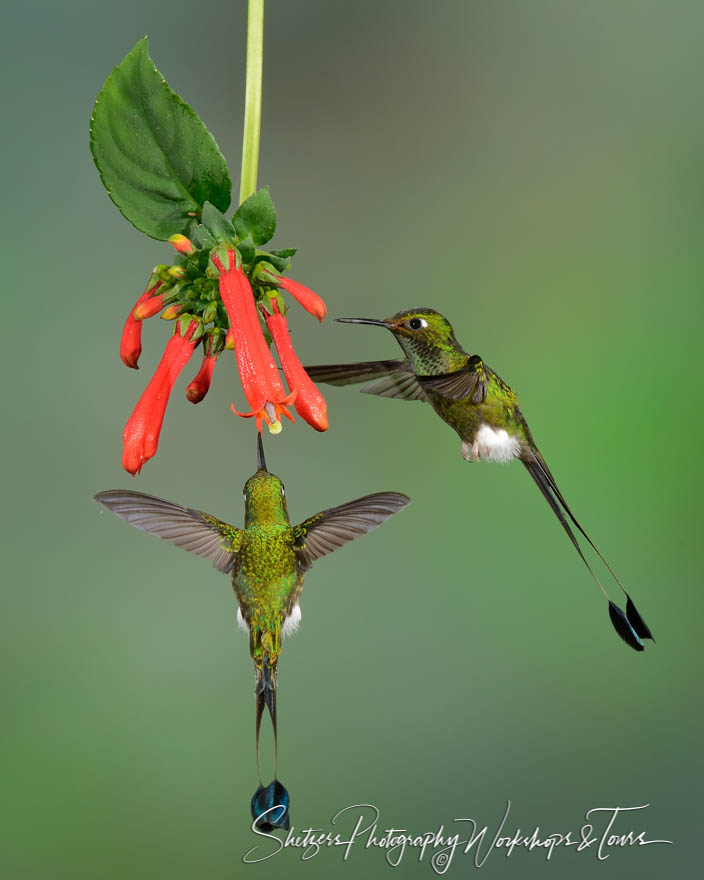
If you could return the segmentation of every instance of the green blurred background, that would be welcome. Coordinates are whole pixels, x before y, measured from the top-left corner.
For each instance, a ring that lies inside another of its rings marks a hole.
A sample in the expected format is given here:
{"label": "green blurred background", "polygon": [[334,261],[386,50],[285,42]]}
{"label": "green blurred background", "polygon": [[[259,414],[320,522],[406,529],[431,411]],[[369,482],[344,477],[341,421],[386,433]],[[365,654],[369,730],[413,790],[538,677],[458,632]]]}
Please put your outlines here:
{"label": "green blurred background", "polygon": [[[414,505],[372,535],[318,564],[305,581],[302,631],[287,642],[280,669],[281,777],[292,793],[292,823],[329,829],[331,814],[352,803],[376,803],[382,824],[425,832],[462,815],[494,827],[511,798],[510,830],[577,831],[589,807],[652,804],[632,821],[618,823],[675,843],[616,852],[602,864],[590,853],[492,855],[482,871],[486,877],[684,876],[695,864],[701,812],[701,497],[704,84],[700,67],[704,8],[697,2],[379,2],[267,2],[261,181],[270,185],[279,211],[278,246],[299,246],[292,274],[325,297],[331,315],[387,316],[400,308],[427,304],[447,314],[468,351],[479,353],[517,389],[534,434],[573,508],[629,587],[659,640],[638,656],[614,635],[601,597],[521,466],[471,466],[460,460],[458,439],[426,408],[328,388],[330,431],[321,436],[299,423],[266,442],[270,468],[284,479],[293,519],[373,490],[392,489],[410,493]],[[4,565],[1,873],[7,878],[176,878],[388,876],[382,853],[356,848],[345,865],[339,849],[302,863],[296,850],[247,868],[240,859],[255,840],[249,829],[249,797],[255,788],[252,671],[229,583],[205,563],[130,529],[91,502],[96,490],[130,486],[242,522],[241,486],[254,469],[254,432],[228,409],[244,403],[232,360],[220,362],[210,395],[197,408],[185,403],[183,378],[170,405],[158,455],[134,482],[120,469],[121,429],[159,357],[169,329],[156,320],[146,327],[141,372],[124,370],[116,354],[122,323],[153,264],[170,259],[170,249],[139,234],[123,220],[102,189],[88,150],[88,119],[106,74],[145,32],[159,70],[205,119],[238,177],[244,81],[245,2],[31,2],[6,8],[2,38],[4,212]],[[291,308],[296,347],[308,363],[395,357],[398,349],[381,330],[317,323]],[[413,877],[434,875],[409,851],[400,870]],[[473,872],[470,860],[456,859],[448,875]]]}

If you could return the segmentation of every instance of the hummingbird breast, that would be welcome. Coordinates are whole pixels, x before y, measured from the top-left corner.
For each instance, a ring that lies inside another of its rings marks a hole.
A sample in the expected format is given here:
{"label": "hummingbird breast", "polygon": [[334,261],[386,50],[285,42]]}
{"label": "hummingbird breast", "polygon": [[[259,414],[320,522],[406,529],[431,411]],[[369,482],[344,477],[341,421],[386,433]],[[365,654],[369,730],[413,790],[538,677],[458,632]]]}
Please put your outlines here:
{"label": "hummingbird breast", "polygon": [[429,389],[425,392],[430,404],[437,413],[449,426],[453,428],[463,441],[473,443],[475,435],[483,421],[480,411],[481,407],[473,404],[468,400],[454,400],[438,392]]}

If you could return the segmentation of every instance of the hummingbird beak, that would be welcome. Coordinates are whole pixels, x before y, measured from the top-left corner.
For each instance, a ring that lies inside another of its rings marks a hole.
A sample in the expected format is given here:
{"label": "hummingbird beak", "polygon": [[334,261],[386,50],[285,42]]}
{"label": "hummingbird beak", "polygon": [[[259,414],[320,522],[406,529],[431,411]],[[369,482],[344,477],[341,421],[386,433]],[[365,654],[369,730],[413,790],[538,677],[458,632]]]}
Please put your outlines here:
{"label": "hummingbird beak", "polygon": [[363,318],[336,318],[336,322],[342,323],[361,324],[384,327],[390,330],[393,325],[385,321]]}
{"label": "hummingbird beak", "polygon": [[258,470],[268,472],[267,470],[263,447],[262,435],[261,432],[257,432],[257,452]]}

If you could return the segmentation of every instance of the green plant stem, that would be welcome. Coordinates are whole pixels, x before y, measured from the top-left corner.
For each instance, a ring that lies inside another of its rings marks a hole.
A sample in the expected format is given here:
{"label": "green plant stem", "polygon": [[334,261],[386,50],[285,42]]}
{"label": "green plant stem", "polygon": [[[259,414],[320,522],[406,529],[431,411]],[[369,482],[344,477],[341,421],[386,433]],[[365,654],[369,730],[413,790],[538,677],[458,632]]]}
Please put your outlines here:
{"label": "green plant stem", "polygon": [[240,191],[240,204],[256,191],[257,184],[261,119],[262,73],[263,63],[263,34],[264,0],[249,0],[248,9],[245,110],[242,157]]}

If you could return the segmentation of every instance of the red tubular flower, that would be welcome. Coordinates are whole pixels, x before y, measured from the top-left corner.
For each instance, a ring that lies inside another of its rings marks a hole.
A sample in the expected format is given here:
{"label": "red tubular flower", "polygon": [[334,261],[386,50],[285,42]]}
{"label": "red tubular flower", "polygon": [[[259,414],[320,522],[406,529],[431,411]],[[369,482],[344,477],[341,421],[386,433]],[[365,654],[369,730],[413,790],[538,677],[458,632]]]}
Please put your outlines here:
{"label": "red tubular flower", "polygon": [[291,294],[303,308],[322,322],[327,313],[325,302],[316,294],[311,290],[303,285],[289,278],[270,273],[277,283]]}
{"label": "red tubular flower", "polygon": [[274,341],[289,388],[296,390],[295,407],[297,412],[306,422],[320,432],[328,429],[325,400],[302,366],[292,345],[285,316],[280,313],[276,300],[272,302],[273,314],[264,311],[267,327]]}
{"label": "red tubular flower", "polygon": [[138,402],[123,431],[123,450],[122,465],[130,473],[135,476],[142,467],[156,452],[166,407],[172,389],[180,373],[190,358],[198,338],[196,332],[200,326],[198,321],[191,320],[184,336],[178,330],[170,339],[157,369]]}
{"label": "red tubular flower", "polygon": [[141,306],[154,297],[155,293],[161,285],[160,280],[152,287],[145,290],[130,311],[123,329],[120,345],[120,357],[125,365],[134,369],[138,369],[138,360],[141,354],[141,321],[135,317],[135,311]]}
{"label": "red tubular flower", "polygon": [[141,321],[150,318],[159,312],[163,307],[169,291],[154,295],[145,301],[138,301],[132,315],[137,321]]}
{"label": "red tubular flower", "polygon": [[225,269],[217,254],[212,256],[212,261],[220,273],[219,288],[221,299],[228,316],[242,387],[248,402],[252,409],[250,413],[239,413],[232,407],[234,412],[244,417],[256,417],[257,430],[261,431],[262,422],[266,421],[272,433],[278,433],[281,429],[280,418],[281,414],[294,421],[287,408],[296,397],[296,390],[286,395],[277,369],[263,335],[251,287],[246,276],[236,265],[236,255],[234,250],[228,250],[229,268]]}
{"label": "red tubular flower", "polygon": [[213,355],[205,354],[199,372],[186,389],[186,396],[189,401],[194,404],[198,404],[206,395],[209,389],[211,382],[214,368],[217,358],[217,354]]}

